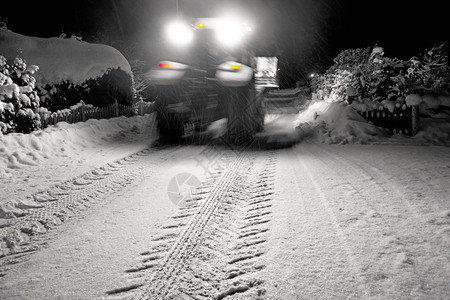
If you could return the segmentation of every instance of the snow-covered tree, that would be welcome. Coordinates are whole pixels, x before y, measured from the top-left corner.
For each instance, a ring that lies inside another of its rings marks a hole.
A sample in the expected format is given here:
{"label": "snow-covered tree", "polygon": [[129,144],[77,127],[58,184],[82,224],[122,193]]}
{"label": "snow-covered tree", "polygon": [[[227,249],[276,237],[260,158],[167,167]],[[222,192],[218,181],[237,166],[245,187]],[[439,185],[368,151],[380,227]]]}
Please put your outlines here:
{"label": "snow-covered tree", "polygon": [[27,66],[25,61],[17,56],[10,66],[4,57],[0,55],[0,134],[5,134],[11,132],[17,132],[28,133],[37,129],[40,127],[40,117],[37,113],[40,103],[39,98],[35,89],[35,85],[36,81],[33,75],[39,68],[34,65]]}

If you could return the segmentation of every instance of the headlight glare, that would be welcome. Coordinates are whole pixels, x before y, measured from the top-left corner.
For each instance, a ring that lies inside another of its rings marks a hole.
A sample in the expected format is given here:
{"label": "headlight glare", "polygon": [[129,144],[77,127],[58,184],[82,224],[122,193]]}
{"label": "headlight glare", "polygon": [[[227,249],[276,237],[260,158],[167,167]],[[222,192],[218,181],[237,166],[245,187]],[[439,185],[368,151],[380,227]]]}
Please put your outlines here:
{"label": "headlight glare", "polygon": [[178,45],[186,45],[190,43],[192,41],[193,35],[192,29],[186,25],[180,22],[174,22],[167,27],[167,37],[169,40],[171,42]]}
{"label": "headlight glare", "polygon": [[246,26],[241,22],[237,20],[229,19],[222,19],[219,23],[217,30],[217,38],[219,42],[226,46],[233,47],[241,43],[246,33]]}

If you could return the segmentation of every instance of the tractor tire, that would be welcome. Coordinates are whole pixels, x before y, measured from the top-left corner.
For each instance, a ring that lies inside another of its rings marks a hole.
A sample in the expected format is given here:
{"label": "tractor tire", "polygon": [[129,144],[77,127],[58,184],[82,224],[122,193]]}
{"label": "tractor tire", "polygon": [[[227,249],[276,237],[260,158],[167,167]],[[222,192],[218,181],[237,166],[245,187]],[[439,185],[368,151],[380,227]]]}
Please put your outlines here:
{"label": "tractor tire", "polygon": [[243,144],[249,141],[253,140],[255,133],[260,132],[264,129],[264,112],[262,105],[261,98],[257,96],[255,91],[254,82],[252,82],[242,87],[230,88],[226,88],[224,92],[224,103],[226,103],[227,119],[227,137],[229,141],[235,144]]}
{"label": "tractor tire", "polygon": [[164,95],[160,95],[156,101],[156,120],[159,133],[161,140],[167,143],[178,143],[182,140],[184,128],[183,124],[182,119],[178,114],[174,113],[168,111],[167,106],[167,102]]}
{"label": "tractor tire", "polygon": [[157,111],[156,117],[157,123],[158,128],[161,140],[165,142],[172,143],[178,143],[182,140],[183,132],[183,124],[180,118],[175,114],[160,112]]}

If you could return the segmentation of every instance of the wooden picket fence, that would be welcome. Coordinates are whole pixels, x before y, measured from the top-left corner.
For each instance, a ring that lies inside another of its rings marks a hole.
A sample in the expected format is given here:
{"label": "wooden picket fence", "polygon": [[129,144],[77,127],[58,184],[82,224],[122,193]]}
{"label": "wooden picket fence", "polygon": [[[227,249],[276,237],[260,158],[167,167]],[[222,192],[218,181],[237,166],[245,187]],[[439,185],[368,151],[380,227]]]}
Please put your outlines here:
{"label": "wooden picket fence", "polygon": [[358,113],[369,122],[371,122],[373,125],[381,127],[387,130],[392,134],[398,133],[412,136],[417,134],[419,126],[419,115],[418,106],[411,106],[404,109],[400,107],[391,112],[387,109],[381,110],[383,111],[375,110],[367,111]]}
{"label": "wooden picket fence", "polygon": [[101,108],[88,106],[82,102],[78,108],[70,110],[70,112],[65,114],[55,114],[47,115],[44,113],[40,113],[41,119],[41,128],[45,128],[50,125],[54,125],[60,122],[74,123],[83,122],[89,119],[108,119],[121,116],[130,117],[139,115],[141,116],[154,112],[154,103],[145,103],[140,101],[130,106],[120,104],[116,101],[112,105]]}
{"label": "wooden picket fence", "polygon": [[[89,119],[108,119],[121,116],[130,117],[152,113],[155,109],[154,103],[146,103],[141,101],[129,106],[120,104],[116,101],[112,105],[101,108],[88,106],[82,102],[78,108],[70,110],[70,112],[65,114],[54,114],[48,115],[44,113],[40,113],[41,119],[41,128],[45,128],[50,125],[54,125],[60,122],[74,123],[83,122]],[[409,135],[414,135],[418,132],[419,124],[419,113],[418,106],[412,106],[405,109],[401,108],[397,108],[392,112],[386,109],[381,111],[375,110],[360,112],[358,113],[369,122],[375,125],[386,129],[391,133],[397,133]]]}

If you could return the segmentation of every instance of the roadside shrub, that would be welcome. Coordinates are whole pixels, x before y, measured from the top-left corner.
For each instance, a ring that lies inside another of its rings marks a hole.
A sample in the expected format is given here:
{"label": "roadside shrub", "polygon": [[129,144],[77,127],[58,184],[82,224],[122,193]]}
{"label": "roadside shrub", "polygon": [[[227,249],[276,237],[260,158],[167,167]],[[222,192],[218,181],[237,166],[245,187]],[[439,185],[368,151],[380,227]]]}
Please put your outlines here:
{"label": "roadside shrub", "polygon": [[350,87],[356,91],[356,96],[351,96],[361,101],[365,100],[380,101],[394,99],[400,96],[405,96],[412,93],[442,95],[448,95],[450,86],[448,58],[444,48],[444,44],[426,51],[420,58],[413,57],[406,61],[395,58],[384,57],[384,48],[374,47],[371,53],[369,48],[350,49],[342,51],[334,60],[334,64],[325,73],[314,78],[311,82],[311,89],[322,98],[337,101],[347,100],[346,90]]}
{"label": "roadside shrub", "polygon": [[35,79],[32,75],[40,68],[34,65],[27,66],[25,60],[17,56],[10,66],[4,57],[0,55],[0,135],[12,132],[28,133],[37,129],[40,127],[40,117],[37,113],[40,104],[40,100],[35,89]]}
{"label": "roadside shrub", "polygon": [[81,84],[75,84],[65,81],[55,84],[43,84],[39,85],[39,93],[41,97],[41,105],[51,111],[55,111],[65,109],[78,103],[82,100],[87,104],[91,104],[96,107],[104,107],[113,104],[116,99],[118,103],[125,105],[131,105],[133,101],[133,80],[131,76],[121,69],[109,69],[104,75],[98,78],[87,80]]}
{"label": "roadside shrub", "polygon": [[407,69],[405,73],[405,82],[406,88],[409,93],[430,94],[448,94],[450,85],[448,56],[444,48],[444,44],[425,51],[421,58],[414,57],[409,60],[407,64]]}
{"label": "roadside shrub", "polygon": [[370,46],[365,48],[349,49],[341,51],[333,61],[333,64],[326,72],[330,74],[334,73],[337,70],[343,70],[347,71],[352,72],[359,66],[367,63],[371,55]]}
{"label": "roadside shrub", "polygon": [[155,97],[151,86],[145,75],[146,73],[146,65],[145,60],[146,54],[141,51],[137,44],[110,38],[116,34],[111,32],[111,29],[103,27],[93,36],[91,36],[91,42],[103,44],[111,46],[119,50],[129,62],[133,76],[132,85],[133,83],[134,102],[140,101],[140,99],[145,99],[150,100]]}

